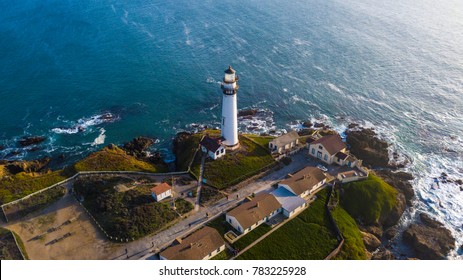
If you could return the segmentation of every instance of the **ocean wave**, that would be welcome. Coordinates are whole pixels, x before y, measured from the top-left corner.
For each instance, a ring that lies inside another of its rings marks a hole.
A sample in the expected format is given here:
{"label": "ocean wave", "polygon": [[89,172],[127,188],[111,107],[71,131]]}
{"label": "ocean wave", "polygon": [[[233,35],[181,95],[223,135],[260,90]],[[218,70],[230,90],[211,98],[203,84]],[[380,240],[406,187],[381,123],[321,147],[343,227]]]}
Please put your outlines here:
{"label": "ocean wave", "polygon": [[70,123],[72,127],[59,127],[51,129],[51,131],[57,134],[74,134],[86,131],[86,129],[92,126],[95,126],[106,123],[111,123],[119,120],[120,118],[119,116],[108,112],[109,113],[105,113],[96,115],[86,118],[82,118],[76,121],[78,122],[67,121],[61,120],[59,116],[58,119],[66,123]]}

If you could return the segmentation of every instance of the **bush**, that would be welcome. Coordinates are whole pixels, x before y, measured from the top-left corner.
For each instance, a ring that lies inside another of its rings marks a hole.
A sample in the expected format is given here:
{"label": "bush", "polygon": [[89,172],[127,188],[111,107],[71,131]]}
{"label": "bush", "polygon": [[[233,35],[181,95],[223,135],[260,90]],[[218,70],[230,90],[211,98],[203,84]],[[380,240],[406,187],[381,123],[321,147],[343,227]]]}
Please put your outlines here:
{"label": "bush", "polygon": [[289,157],[284,157],[281,159],[281,163],[282,161],[285,165],[289,165],[292,161],[293,160]]}
{"label": "bush", "polygon": [[76,195],[84,197],[84,205],[101,225],[110,236],[121,238],[137,239],[160,230],[169,224],[179,219],[179,215],[187,213],[193,209],[193,205],[182,199],[175,199],[176,210],[172,209],[170,200],[165,202],[155,202],[151,195],[149,187],[145,186],[139,186],[124,192],[119,192],[113,187],[121,182],[115,179],[106,181],[101,179],[91,181],[87,179],[76,181],[75,186]]}

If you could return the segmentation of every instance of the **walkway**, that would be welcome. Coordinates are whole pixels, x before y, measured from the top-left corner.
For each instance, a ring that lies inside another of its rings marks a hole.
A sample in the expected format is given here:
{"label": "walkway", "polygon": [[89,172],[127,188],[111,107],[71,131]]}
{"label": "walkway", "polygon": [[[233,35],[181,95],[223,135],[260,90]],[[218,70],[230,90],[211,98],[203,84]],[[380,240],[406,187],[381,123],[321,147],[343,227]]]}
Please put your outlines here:
{"label": "walkway", "polygon": [[206,153],[202,153],[201,164],[200,169],[200,173],[198,179],[197,189],[196,192],[197,198],[195,204],[195,211],[198,212],[200,207],[200,196],[203,178],[205,162],[207,155]]}

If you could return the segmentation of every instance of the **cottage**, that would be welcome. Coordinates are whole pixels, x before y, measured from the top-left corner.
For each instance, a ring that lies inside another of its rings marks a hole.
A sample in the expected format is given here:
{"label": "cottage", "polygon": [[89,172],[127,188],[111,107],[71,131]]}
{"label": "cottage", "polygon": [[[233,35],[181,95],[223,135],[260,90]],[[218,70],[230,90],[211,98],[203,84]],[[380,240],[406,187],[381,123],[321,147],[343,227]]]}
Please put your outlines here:
{"label": "cottage", "polygon": [[273,195],[266,193],[256,195],[251,201],[242,204],[234,209],[230,211],[226,214],[226,221],[232,226],[240,233],[245,234],[251,231],[262,223],[267,221],[281,211],[281,205],[278,201]]}
{"label": "cottage", "polygon": [[296,195],[288,190],[284,187],[278,187],[277,189],[271,192],[282,206],[282,214],[287,217],[289,218],[303,210],[308,205],[306,201],[302,198]]}
{"label": "cottage", "polygon": [[309,166],[295,173],[288,178],[280,182],[277,186],[285,188],[293,194],[302,198],[317,191],[319,189],[326,183],[326,176],[320,169],[313,167]]}
{"label": "cottage", "polygon": [[217,230],[206,226],[201,229],[193,233],[184,239],[177,239],[172,246],[166,249],[160,253],[160,260],[206,260],[211,258],[218,254],[225,249],[225,243]]}
{"label": "cottage", "polygon": [[288,151],[295,147],[299,144],[299,136],[297,132],[296,131],[292,131],[288,133],[287,133],[276,138],[269,142],[269,148],[272,153],[277,153],[282,154],[287,151]]}
{"label": "cottage", "polygon": [[340,163],[341,159],[344,158],[344,160],[347,156],[346,152],[347,152],[345,143],[342,141],[341,137],[337,134],[330,135],[324,136],[319,139],[312,142],[308,144],[309,150],[309,155],[317,158],[329,164],[336,163],[340,165],[345,165]]}
{"label": "cottage", "polygon": [[172,187],[168,184],[164,182],[165,183],[163,183],[152,188],[151,189],[151,193],[155,201],[160,201],[166,198],[171,197],[172,197]]}
{"label": "cottage", "polygon": [[203,153],[207,153],[208,156],[214,160],[215,160],[225,155],[226,151],[225,147],[222,144],[222,138],[212,138],[208,136],[205,136],[200,142],[201,149]]}

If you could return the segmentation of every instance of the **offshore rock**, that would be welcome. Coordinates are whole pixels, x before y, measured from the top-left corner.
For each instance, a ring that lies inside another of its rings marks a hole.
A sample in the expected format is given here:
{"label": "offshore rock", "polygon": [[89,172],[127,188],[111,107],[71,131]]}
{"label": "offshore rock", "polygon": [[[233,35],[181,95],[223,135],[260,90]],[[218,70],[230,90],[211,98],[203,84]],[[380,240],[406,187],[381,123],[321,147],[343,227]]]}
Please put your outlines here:
{"label": "offshore rock", "polygon": [[434,220],[424,213],[420,213],[420,217],[422,224],[413,224],[404,231],[403,236],[403,240],[409,244],[414,248],[417,257],[421,259],[434,260],[445,259],[451,250],[455,249],[455,239],[449,230],[444,227],[442,223]]}
{"label": "offshore rock", "polygon": [[238,117],[250,117],[255,115],[258,111],[257,109],[243,109],[238,112]]}
{"label": "offshore rock", "polygon": [[40,143],[44,141],[45,141],[46,138],[42,136],[27,136],[29,137],[24,137],[17,142],[22,146],[28,146]]}
{"label": "offshore rock", "polygon": [[301,124],[306,128],[311,128],[313,125],[314,124],[310,121],[306,121]]}

